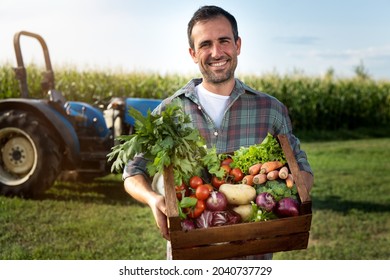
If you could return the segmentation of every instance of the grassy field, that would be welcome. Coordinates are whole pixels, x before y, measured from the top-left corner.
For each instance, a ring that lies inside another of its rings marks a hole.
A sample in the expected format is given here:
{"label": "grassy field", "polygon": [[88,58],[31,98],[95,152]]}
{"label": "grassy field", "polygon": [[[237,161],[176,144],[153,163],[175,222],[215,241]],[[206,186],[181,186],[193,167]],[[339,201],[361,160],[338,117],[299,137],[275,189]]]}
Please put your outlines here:
{"label": "grassy field", "polygon": [[[84,259],[107,260],[130,259],[165,259],[165,243],[158,233],[149,209],[133,200],[125,193],[119,176],[109,176],[88,184],[64,182],[59,182],[39,199],[31,200],[0,197],[0,259]],[[274,253],[274,259],[390,259],[390,138],[378,138],[344,141],[304,142],[301,147],[308,153],[310,161],[315,173],[315,185],[312,192],[313,208],[313,219],[308,250]]]}

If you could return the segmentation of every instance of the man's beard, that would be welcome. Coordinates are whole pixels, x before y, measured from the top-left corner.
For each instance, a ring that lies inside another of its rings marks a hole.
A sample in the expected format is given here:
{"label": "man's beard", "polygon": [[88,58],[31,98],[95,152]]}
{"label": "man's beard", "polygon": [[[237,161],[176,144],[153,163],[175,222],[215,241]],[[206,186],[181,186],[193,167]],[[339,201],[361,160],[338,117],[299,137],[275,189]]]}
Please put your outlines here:
{"label": "man's beard", "polygon": [[210,71],[202,69],[202,73],[203,77],[207,82],[215,84],[221,84],[229,80],[234,77],[234,69],[229,69],[225,72],[221,73],[215,73],[212,71]]}
{"label": "man's beard", "polygon": [[200,69],[201,72],[205,81],[206,81],[213,84],[221,84],[226,82],[234,78],[234,73],[238,62],[234,62],[229,69],[227,69],[223,72],[215,72],[211,70],[203,68]]}

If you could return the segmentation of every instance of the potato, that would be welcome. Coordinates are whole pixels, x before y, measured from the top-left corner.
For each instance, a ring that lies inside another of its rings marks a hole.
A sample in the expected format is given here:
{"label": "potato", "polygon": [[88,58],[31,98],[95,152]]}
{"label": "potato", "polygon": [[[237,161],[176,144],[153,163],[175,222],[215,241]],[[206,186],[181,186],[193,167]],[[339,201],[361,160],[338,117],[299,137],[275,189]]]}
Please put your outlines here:
{"label": "potato", "polygon": [[252,205],[250,204],[244,204],[246,205],[241,205],[237,206],[232,209],[234,211],[240,215],[243,222],[248,222],[252,216]]}
{"label": "potato", "polygon": [[237,205],[241,205],[250,204],[250,202],[254,200],[256,196],[256,192],[255,188],[249,185],[243,184],[222,184],[219,189],[219,191],[225,195],[229,204]]}

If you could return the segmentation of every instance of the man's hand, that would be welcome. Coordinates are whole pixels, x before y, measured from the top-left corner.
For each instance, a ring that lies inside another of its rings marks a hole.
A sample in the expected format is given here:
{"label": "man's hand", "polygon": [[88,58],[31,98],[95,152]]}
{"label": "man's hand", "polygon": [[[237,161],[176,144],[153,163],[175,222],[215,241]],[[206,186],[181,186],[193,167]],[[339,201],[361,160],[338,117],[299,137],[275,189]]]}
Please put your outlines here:
{"label": "man's hand", "polygon": [[167,212],[166,208],[165,199],[162,195],[158,195],[151,199],[148,203],[148,204],[152,211],[157,225],[159,229],[161,234],[165,239],[170,240],[168,228],[167,223]]}

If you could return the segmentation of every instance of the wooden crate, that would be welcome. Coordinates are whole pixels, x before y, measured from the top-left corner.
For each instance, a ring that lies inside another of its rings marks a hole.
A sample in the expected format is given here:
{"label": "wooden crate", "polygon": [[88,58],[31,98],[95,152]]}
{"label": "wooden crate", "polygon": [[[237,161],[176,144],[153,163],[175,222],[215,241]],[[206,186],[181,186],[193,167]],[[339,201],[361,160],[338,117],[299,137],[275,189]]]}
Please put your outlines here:
{"label": "wooden crate", "polygon": [[168,224],[170,232],[172,249],[172,259],[224,259],[251,255],[303,249],[307,249],[312,218],[311,207],[311,200],[306,188],[305,183],[299,172],[299,168],[289,144],[288,139],[285,135],[279,135],[278,139],[285,154],[290,170],[294,177],[301,203],[299,216],[278,219],[267,221],[244,223],[201,229],[197,229],[186,232],[182,231],[180,220],[178,213],[172,168],[167,168],[164,173],[164,180],[167,208]]}

